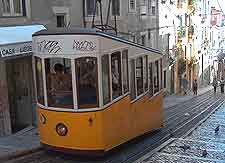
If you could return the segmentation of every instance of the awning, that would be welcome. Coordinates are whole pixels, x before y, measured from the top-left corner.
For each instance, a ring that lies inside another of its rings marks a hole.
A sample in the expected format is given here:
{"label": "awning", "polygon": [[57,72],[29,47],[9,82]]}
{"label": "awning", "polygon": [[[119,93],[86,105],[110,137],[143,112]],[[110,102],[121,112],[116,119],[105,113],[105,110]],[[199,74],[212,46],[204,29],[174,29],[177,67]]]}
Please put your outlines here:
{"label": "awning", "polygon": [[16,26],[4,27],[0,27],[0,57],[4,57],[2,58],[8,57],[26,54],[32,52],[32,34],[43,29],[47,29],[42,25],[29,25],[25,26]]}

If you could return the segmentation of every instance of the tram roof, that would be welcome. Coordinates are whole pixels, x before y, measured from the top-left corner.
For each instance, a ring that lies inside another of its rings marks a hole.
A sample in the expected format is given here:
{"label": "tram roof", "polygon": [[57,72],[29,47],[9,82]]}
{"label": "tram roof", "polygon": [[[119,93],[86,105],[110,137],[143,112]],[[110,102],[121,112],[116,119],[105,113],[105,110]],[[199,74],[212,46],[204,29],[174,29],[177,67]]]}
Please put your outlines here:
{"label": "tram roof", "polygon": [[32,35],[32,36],[47,35],[73,35],[71,34],[80,35],[95,35],[100,36],[114,40],[124,43],[140,48],[157,53],[162,55],[162,52],[156,49],[151,48],[140,45],[125,39],[121,37],[119,37],[111,33],[106,33],[95,29],[85,28],[54,28],[52,29],[45,29],[37,32]]}

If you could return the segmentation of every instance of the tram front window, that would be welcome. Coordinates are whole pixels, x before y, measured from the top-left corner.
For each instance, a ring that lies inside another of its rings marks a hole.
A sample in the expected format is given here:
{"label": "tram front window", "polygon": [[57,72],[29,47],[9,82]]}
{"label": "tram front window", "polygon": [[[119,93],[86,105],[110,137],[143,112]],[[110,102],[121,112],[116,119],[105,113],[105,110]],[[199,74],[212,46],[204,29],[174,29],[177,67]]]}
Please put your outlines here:
{"label": "tram front window", "polygon": [[77,89],[78,108],[82,109],[83,108],[91,108],[98,107],[98,83],[97,62],[97,58],[91,57],[83,57],[75,60],[76,77]]}
{"label": "tram front window", "polygon": [[71,67],[71,63],[70,59],[60,58],[47,58],[49,59],[45,59],[46,83],[47,89],[48,106],[52,107],[69,108],[74,108],[73,105],[73,100],[72,81]]}

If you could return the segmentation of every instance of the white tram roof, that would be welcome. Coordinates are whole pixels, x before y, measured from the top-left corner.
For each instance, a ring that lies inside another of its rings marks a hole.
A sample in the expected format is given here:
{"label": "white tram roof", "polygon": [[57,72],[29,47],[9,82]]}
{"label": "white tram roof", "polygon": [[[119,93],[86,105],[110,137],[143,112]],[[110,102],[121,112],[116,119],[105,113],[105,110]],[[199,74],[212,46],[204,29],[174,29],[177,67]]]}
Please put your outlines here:
{"label": "white tram roof", "polygon": [[[85,28],[55,28],[53,29],[42,30],[33,34],[33,44],[34,48],[37,53],[36,54],[41,53],[37,49],[41,50],[40,49],[40,42],[44,43],[45,45],[41,45],[41,48],[46,47],[46,45],[51,45],[58,47],[54,50],[50,50],[52,52],[56,51],[58,52],[60,45],[60,41],[64,46],[68,47],[68,44],[72,44],[70,39],[70,42],[66,42],[66,38],[70,35],[73,35],[69,38],[71,39],[76,39],[74,35],[80,36],[78,40],[81,42],[77,43],[84,42],[86,41],[90,43],[89,52],[91,51],[94,45],[92,45],[94,40],[101,37],[102,41],[101,42],[101,49],[104,51],[110,50],[112,51],[117,48],[123,47],[128,47],[128,48],[132,47],[133,50],[138,54],[151,52],[151,54],[155,55],[156,58],[160,57],[163,54],[159,50],[143,46],[127,40],[125,39],[112,34],[103,32],[98,30]],[[42,37],[41,41],[40,39],[39,41],[38,37]],[[94,47],[96,47],[99,48],[99,45],[98,45]],[[80,52],[85,52],[82,50],[80,50]],[[112,46],[116,44],[117,46]],[[48,52],[45,54],[49,54],[49,52]],[[62,39],[65,39],[65,40],[62,41]],[[53,42],[51,41],[56,41],[57,42]],[[73,45],[74,47],[74,42]],[[45,51],[46,52],[46,48]]]}

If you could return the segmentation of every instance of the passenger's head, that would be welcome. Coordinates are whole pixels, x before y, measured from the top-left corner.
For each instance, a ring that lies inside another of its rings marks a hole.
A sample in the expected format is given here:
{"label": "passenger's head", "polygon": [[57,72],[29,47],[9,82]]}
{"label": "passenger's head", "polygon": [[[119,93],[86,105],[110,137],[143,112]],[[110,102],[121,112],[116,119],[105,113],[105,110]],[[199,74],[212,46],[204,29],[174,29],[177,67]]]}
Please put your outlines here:
{"label": "passenger's head", "polygon": [[57,73],[63,73],[64,67],[61,63],[56,63],[54,66],[54,71]]}

